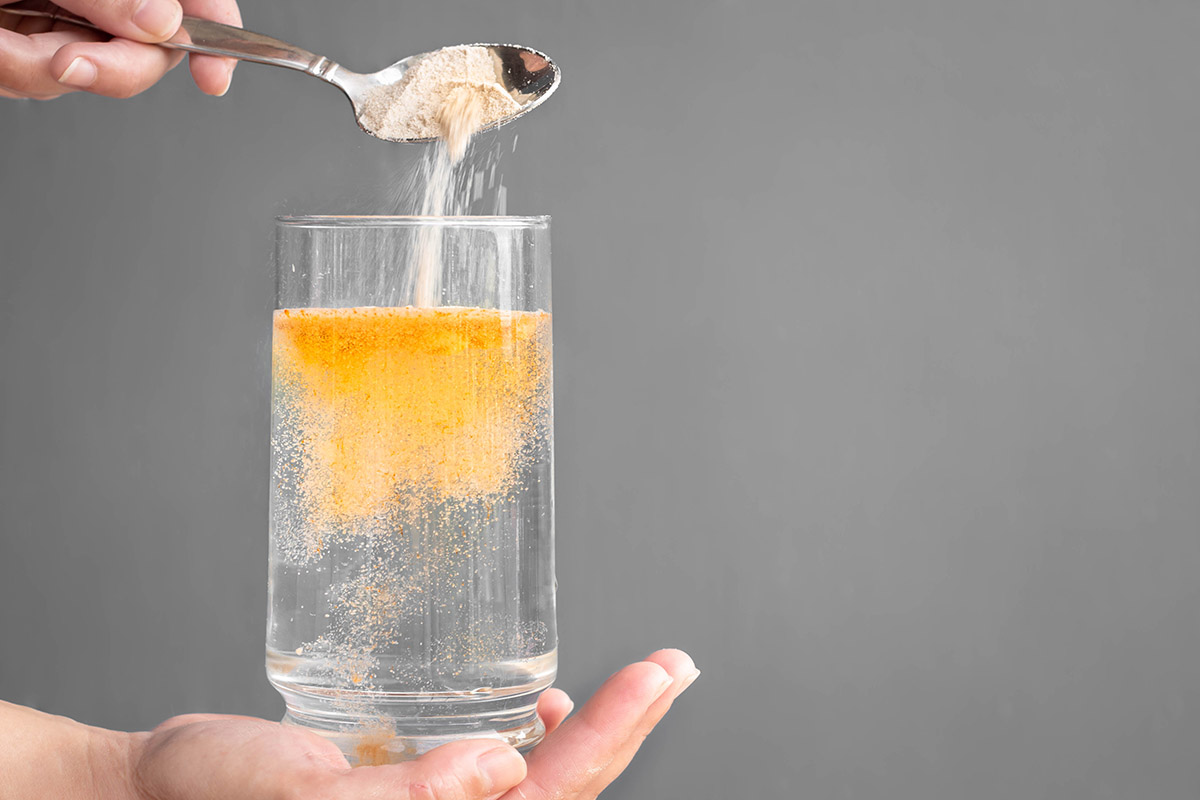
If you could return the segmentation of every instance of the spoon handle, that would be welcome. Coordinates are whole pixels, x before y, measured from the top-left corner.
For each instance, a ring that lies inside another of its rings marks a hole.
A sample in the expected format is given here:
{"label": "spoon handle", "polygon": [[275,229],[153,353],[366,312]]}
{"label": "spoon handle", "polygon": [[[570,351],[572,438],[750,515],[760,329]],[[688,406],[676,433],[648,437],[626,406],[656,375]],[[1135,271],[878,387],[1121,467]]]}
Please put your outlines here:
{"label": "spoon handle", "polygon": [[[163,47],[197,53],[228,57],[301,71],[331,82],[331,75],[341,67],[335,62],[273,37],[208,20],[188,16],[184,16],[179,30],[172,39],[157,44]],[[102,30],[88,20],[65,14],[35,10],[0,7],[0,12],[24,16],[49,18],[87,28]]]}
{"label": "spoon handle", "polygon": [[297,70],[328,80],[330,74],[340,66],[326,57],[318,55],[276,38],[208,20],[185,16],[179,33],[163,46],[194,52],[228,57]]}

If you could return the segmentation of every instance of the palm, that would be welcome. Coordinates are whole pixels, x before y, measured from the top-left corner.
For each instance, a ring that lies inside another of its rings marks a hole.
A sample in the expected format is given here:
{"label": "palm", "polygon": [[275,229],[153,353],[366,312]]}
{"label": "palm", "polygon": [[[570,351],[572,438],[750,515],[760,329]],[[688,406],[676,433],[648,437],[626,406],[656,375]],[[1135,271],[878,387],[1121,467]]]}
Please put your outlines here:
{"label": "palm", "polygon": [[[594,798],[624,770],[645,737],[697,673],[689,656],[677,650],[663,650],[618,672],[605,683],[579,713],[562,725],[572,706],[565,693],[551,689],[542,696],[538,709],[548,732],[545,741],[531,752],[524,764],[510,749],[492,740],[468,740],[445,745],[410,763],[352,769],[335,745],[310,732],[254,718],[216,715],[188,715],[170,719],[138,741],[132,777],[144,795],[159,800],[222,798],[318,797],[323,798],[421,798],[425,800],[482,800],[501,796],[503,800],[558,800],[568,798]],[[511,766],[490,785],[474,766],[481,755],[498,749],[508,751]]]}

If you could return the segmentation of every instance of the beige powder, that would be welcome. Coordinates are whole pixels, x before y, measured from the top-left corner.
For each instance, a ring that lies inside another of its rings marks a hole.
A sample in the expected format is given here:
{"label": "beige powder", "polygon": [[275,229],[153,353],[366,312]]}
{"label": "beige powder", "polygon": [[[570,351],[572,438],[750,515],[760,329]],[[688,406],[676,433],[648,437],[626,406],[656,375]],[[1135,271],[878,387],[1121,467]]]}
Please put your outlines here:
{"label": "beige powder", "polygon": [[445,48],[423,56],[412,65],[399,83],[374,90],[366,99],[361,121],[367,128],[387,139],[446,139],[454,162],[461,158],[471,134],[485,125],[519,111],[521,106],[504,88],[497,78],[495,63],[490,52],[484,47],[463,45]]}
{"label": "beige powder", "polygon": [[450,160],[453,164],[462,158],[471,137],[483,124],[487,112],[485,95],[478,92],[471,85],[457,85],[448,93],[438,112],[438,122],[447,147]]}
{"label": "beige powder", "polygon": [[[421,215],[440,216],[457,213],[470,199],[455,197],[455,167],[463,158],[473,135],[488,124],[518,112],[522,107],[506,90],[498,78],[494,59],[487,47],[462,45],[438,50],[419,58],[396,85],[378,88],[367,97],[361,119],[364,126],[386,139],[438,139],[443,141],[426,160],[420,210]],[[414,265],[413,303],[419,307],[434,307],[441,304],[441,232],[436,229],[426,229],[419,232]]]}

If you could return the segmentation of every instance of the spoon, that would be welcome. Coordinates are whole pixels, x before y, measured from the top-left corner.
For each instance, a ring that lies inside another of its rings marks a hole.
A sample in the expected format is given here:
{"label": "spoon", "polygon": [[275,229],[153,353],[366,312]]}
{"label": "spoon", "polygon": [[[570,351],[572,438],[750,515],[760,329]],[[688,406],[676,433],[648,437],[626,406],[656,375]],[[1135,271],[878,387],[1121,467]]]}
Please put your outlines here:
{"label": "spoon", "polygon": [[[232,58],[296,70],[312,75],[341,89],[351,102],[358,125],[366,133],[388,141],[412,143],[434,141],[434,138],[388,138],[372,127],[364,117],[365,101],[374,91],[399,83],[414,63],[430,53],[409,56],[375,73],[356,73],[329,59],[275,38],[208,20],[184,16],[179,31],[169,40],[157,44],[167,48]],[[482,126],[479,130],[490,130],[520,117],[544,101],[557,87],[561,76],[558,68],[544,53],[522,46],[499,44],[476,44],[490,51],[496,70],[496,78],[520,106],[518,111]],[[85,19],[56,12],[0,7],[0,12],[24,16],[48,18],[96,30],[102,30]]]}

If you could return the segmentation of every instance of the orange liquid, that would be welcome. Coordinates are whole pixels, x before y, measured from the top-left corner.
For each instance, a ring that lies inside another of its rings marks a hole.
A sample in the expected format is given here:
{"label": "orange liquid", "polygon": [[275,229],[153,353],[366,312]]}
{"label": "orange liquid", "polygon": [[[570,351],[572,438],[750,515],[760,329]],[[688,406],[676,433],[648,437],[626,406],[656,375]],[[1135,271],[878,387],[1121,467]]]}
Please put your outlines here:
{"label": "orange liquid", "polygon": [[550,315],[545,312],[517,312],[472,308],[372,308],[276,310],[273,341],[274,414],[292,440],[294,462],[289,465],[310,524],[317,529],[383,513],[390,509],[413,510],[446,501],[503,496],[512,489],[526,457],[540,437],[547,436],[551,396]]}

